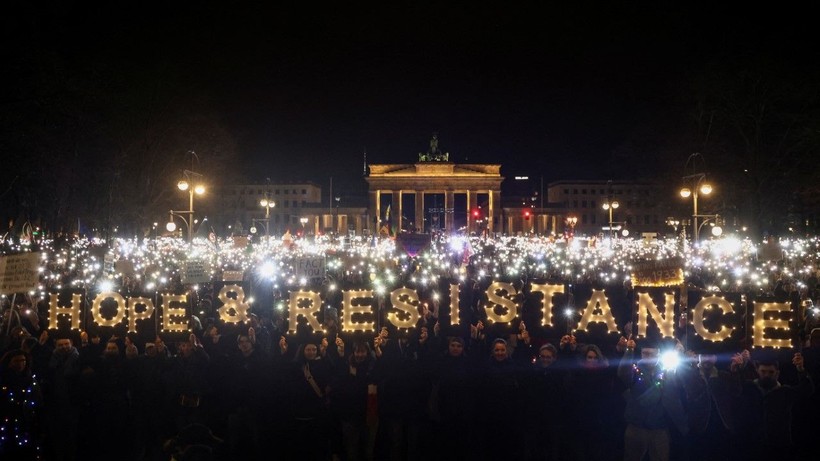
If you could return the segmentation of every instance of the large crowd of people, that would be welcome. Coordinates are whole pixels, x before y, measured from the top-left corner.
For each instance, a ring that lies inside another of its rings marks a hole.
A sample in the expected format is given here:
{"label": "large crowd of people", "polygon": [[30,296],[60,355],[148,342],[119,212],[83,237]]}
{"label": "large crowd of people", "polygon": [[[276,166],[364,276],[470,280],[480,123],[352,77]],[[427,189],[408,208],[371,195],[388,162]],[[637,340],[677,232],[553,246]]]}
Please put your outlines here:
{"label": "large crowd of people", "polygon": [[[163,333],[152,339],[105,330],[49,330],[47,296],[31,292],[3,298],[0,344],[0,459],[92,459],[155,460],[250,459],[383,460],[445,459],[604,460],[731,460],[812,459],[820,398],[813,391],[820,375],[820,325],[807,309],[818,297],[816,261],[791,245],[795,255],[756,264],[763,277],[736,269],[737,281],[725,288],[787,299],[800,308],[793,350],[751,349],[741,341],[733,351],[688,350],[685,336],[652,341],[627,334],[580,340],[569,329],[565,334],[517,323],[501,329],[483,323],[478,316],[458,327],[441,327],[430,287],[419,292],[427,300],[417,328],[406,331],[383,327],[371,333],[341,331],[335,308],[324,309],[323,333],[291,335],[277,306],[284,296],[275,288],[265,308],[253,306],[249,322],[230,326],[219,321],[213,307],[213,284],[205,283],[193,290],[192,312],[189,337]],[[475,278],[496,273],[520,282],[530,276],[574,283],[622,284],[605,274],[625,271],[628,264],[616,258],[600,263],[607,250],[589,248],[602,270],[584,272],[583,247],[577,255],[560,261],[563,249],[547,240],[483,241],[447,253],[442,242],[438,259],[358,257],[354,263],[383,261],[378,277],[328,262],[328,280],[357,285],[395,276],[393,283],[411,283],[414,278],[464,267],[463,293],[471,313],[481,300]],[[144,247],[120,244],[113,264],[130,260],[137,273],[113,279],[122,293],[159,289],[184,289],[179,270],[160,272],[182,264],[170,256],[184,250],[154,242]],[[87,245],[51,249],[40,273],[43,294],[71,286],[90,289],[104,277],[85,269],[101,265],[103,258]],[[730,261],[715,271],[704,265],[687,267],[689,287],[704,290],[722,283]],[[215,252],[225,266],[254,271],[245,261],[260,259],[243,248]],[[259,250],[285,270],[296,256],[313,250],[262,246]],[[663,359],[668,351],[681,360],[677,367]],[[642,251],[643,245],[624,246],[618,251]],[[373,245],[363,242],[360,255]],[[282,272],[281,282],[295,275]]]}
{"label": "large crowd of people", "polygon": [[[672,337],[656,342],[622,337],[613,344],[579,344],[573,334],[554,339],[533,337],[524,324],[506,337],[492,337],[479,321],[461,335],[444,336],[435,322],[408,336],[383,328],[377,335],[348,337],[331,324],[321,339],[293,344],[286,335],[253,317],[237,334],[226,334],[210,323],[184,340],[166,344],[161,337],[140,345],[130,336],[114,337],[55,335],[43,328],[35,337],[23,328],[3,336],[0,453],[3,459],[121,459],[125,460],[240,459],[392,460],[441,459],[615,460],[715,459],[812,459],[819,406],[812,387],[820,372],[820,329],[784,364],[770,354],[741,350],[729,357],[687,350]],[[662,359],[668,349],[682,359],[675,368]]]}

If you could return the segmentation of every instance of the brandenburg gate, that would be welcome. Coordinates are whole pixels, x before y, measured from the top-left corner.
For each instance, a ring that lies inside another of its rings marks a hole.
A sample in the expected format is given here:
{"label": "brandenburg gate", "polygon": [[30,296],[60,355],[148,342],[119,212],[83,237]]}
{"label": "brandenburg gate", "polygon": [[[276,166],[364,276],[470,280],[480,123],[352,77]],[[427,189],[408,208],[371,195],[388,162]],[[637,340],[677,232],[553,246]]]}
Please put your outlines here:
{"label": "brandenburg gate", "polygon": [[[469,233],[485,229],[490,232],[502,228],[500,191],[503,178],[500,174],[501,164],[457,164],[449,161],[449,154],[439,152],[435,135],[430,144],[430,152],[419,155],[419,161],[414,164],[370,164],[368,178],[370,227],[380,231],[388,220],[394,232],[408,231],[423,232],[437,227],[446,232],[455,231],[454,215],[461,215],[462,210],[456,210],[455,194],[466,194],[463,211],[466,218],[466,228]],[[412,225],[404,222],[403,197],[410,194],[414,195],[414,219]],[[443,196],[443,209],[436,205],[425,207],[425,195]],[[443,228],[437,221],[441,214],[445,215]],[[424,223],[426,215],[433,218]]]}

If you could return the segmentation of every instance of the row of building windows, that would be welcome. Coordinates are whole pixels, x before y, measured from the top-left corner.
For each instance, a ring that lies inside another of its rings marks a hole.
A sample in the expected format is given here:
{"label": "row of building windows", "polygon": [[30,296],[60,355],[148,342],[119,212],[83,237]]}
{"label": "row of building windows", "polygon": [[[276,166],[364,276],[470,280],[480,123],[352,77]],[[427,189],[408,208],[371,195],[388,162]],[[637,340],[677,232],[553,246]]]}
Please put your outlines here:
{"label": "row of building windows", "polygon": [[[579,201],[574,199],[572,202],[572,208],[579,208],[579,204],[581,209],[590,208],[597,208],[596,200],[589,200],[591,201],[583,200]],[[655,206],[653,204],[641,202],[642,201],[627,201],[624,205],[628,208],[652,208]],[[569,201],[564,201],[565,206],[569,207]]]}
{"label": "row of building windows", "polygon": [[[240,200],[237,204],[237,202],[230,204],[230,208],[242,208],[250,211],[254,210],[261,209],[258,202],[254,202],[250,204],[246,204],[245,200]],[[288,208],[292,207],[295,208],[300,206],[299,201],[295,200],[290,201],[286,200],[281,201],[275,201],[275,206],[273,209],[274,211],[277,207]],[[307,203],[304,199],[301,202],[301,206],[305,207]]]}
{"label": "row of building windows", "polygon": [[[618,189],[612,190],[607,193],[603,188],[600,189],[580,189],[580,195],[596,195],[596,193],[599,195],[622,195],[625,193],[630,196],[633,192],[632,189],[628,189],[624,190]],[[579,195],[579,189],[564,189],[564,195],[570,195],[570,190],[572,195]],[[651,192],[648,190],[638,190],[634,193],[641,195],[648,196]]]}
{"label": "row of building windows", "polygon": [[[262,189],[242,189],[238,191],[236,190],[227,190],[224,195],[237,195],[237,191],[239,195],[262,195],[272,192]],[[271,195],[298,195],[298,189],[274,189]],[[301,195],[307,195],[307,189],[301,189]]]}
{"label": "row of building windows", "polygon": [[[632,216],[626,216],[625,223],[628,224],[640,224],[647,225],[654,224],[656,225],[660,223],[657,215]],[[597,215],[591,214],[593,215],[582,214],[580,218],[581,224],[597,224]],[[621,217],[613,213],[613,222],[621,222]],[[602,222],[606,223],[608,220],[608,215],[602,217]]]}

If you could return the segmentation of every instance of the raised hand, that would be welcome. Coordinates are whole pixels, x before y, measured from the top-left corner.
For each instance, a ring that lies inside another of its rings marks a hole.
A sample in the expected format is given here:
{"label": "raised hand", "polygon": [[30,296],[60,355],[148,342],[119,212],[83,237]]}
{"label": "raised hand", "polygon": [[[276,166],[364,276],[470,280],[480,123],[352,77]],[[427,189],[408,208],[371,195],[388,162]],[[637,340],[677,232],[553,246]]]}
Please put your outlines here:
{"label": "raised hand", "polygon": [[794,354],[792,361],[793,364],[796,368],[798,372],[802,372],[805,371],[804,364],[804,359],[801,353],[799,352]]}
{"label": "raised hand", "polygon": [[428,331],[426,327],[422,327],[420,332],[419,339],[419,343],[424,344],[428,338]]}
{"label": "raised hand", "polygon": [[531,341],[530,335],[526,329],[523,329],[520,335],[521,340],[525,343],[523,344],[529,345]]}

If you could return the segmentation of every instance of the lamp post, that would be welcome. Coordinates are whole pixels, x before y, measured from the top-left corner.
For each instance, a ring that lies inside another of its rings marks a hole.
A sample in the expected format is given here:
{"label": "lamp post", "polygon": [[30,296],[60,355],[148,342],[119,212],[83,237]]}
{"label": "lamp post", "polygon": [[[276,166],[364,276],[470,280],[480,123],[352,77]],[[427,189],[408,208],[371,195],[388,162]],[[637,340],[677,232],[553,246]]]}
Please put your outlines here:
{"label": "lamp post", "polygon": [[616,200],[612,201],[608,200],[602,204],[602,208],[608,212],[608,218],[609,236],[611,241],[613,235],[612,229],[613,223],[613,210],[619,208],[619,202]]}
{"label": "lamp post", "polygon": [[700,228],[701,228],[708,223],[711,227],[711,234],[715,237],[720,237],[723,232],[720,215],[715,214],[713,215],[700,215],[698,216],[704,218],[700,225],[698,227],[698,235],[700,232]]}
{"label": "lamp post", "polygon": [[[709,195],[712,191],[712,187],[707,181],[705,183],[706,173],[699,172],[683,176],[684,186],[680,190],[680,196],[684,198],[692,197],[693,201],[693,221],[692,225],[693,231],[693,242],[698,242],[699,238],[699,232],[698,217],[701,217],[698,213],[698,202],[699,192],[705,195]],[[704,157],[699,153],[693,153],[688,157],[684,170],[685,172],[691,162],[694,171],[698,170],[695,166],[695,159],[700,157],[702,162]],[[687,186],[690,183],[695,186],[691,189]]]}
{"label": "lamp post", "polygon": [[308,221],[308,218],[306,217],[300,217],[300,219],[299,220],[302,226],[302,230],[303,238],[305,235],[305,227]]}
{"label": "lamp post", "polygon": [[266,234],[269,238],[270,212],[271,208],[275,207],[275,201],[268,199],[267,194],[266,193],[265,197],[260,200],[260,206],[264,208],[265,210]]}
{"label": "lamp post", "polygon": [[[335,196],[334,199],[336,204],[335,221],[335,228],[337,235],[339,232],[340,225],[339,208],[341,198],[340,196]],[[333,218],[331,221],[333,222]],[[401,219],[401,217],[398,218]]]}
{"label": "lamp post", "polygon": [[171,217],[166,227],[171,233],[175,227],[172,216],[176,215],[182,217],[181,214],[188,214],[188,219],[183,218],[188,228],[188,241],[191,242],[193,237],[194,209],[194,194],[201,195],[205,193],[205,187],[202,183],[203,175],[193,170],[194,164],[194,158],[199,166],[199,159],[197,155],[194,151],[189,151],[192,157],[191,162],[191,170],[187,169],[183,170],[183,177],[177,184],[178,189],[182,191],[188,191],[189,195],[189,206],[188,210],[175,211],[171,210]]}

